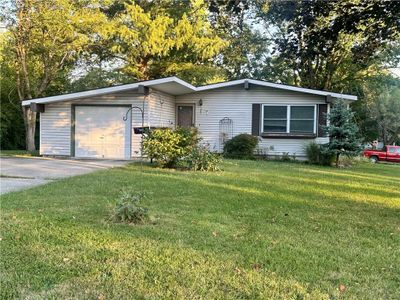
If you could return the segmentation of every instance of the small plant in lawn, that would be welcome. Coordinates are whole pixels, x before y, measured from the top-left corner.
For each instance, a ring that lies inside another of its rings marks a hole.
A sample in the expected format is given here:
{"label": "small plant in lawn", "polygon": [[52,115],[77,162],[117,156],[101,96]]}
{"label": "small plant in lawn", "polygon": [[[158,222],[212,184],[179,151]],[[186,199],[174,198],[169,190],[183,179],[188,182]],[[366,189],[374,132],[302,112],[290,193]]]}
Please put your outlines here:
{"label": "small plant in lawn", "polygon": [[132,191],[122,190],[117,203],[112,213],[110,218],[112,221],[126,223],[137,224],[141,224],[146,223],[149,219],[148,213],[148,209],[140,205],[142,201],[145,197],[145,193],[141,192],[137,193],[130,192]]}
{"label": "small plant in lawn", "polygon": [[255,150],[258,144],[258,138],[252,135],[246,134],[241,134],[234,137],[230,140],[225,143],[224,148],[224,156],[228,158],[241,159],[254,159]]}

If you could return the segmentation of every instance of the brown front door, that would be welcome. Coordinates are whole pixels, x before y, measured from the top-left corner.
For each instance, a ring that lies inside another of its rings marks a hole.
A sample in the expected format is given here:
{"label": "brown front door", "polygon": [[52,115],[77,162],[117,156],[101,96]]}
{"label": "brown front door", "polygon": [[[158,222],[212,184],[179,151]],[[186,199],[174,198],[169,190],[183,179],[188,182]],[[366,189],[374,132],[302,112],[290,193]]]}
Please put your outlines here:
{"label": "brown front door", "polygon": [[177,106],[177,124],[179,127],[183,127],[187,128],[195,126],[194,125],[194,106],[192,105],[181,105]]}

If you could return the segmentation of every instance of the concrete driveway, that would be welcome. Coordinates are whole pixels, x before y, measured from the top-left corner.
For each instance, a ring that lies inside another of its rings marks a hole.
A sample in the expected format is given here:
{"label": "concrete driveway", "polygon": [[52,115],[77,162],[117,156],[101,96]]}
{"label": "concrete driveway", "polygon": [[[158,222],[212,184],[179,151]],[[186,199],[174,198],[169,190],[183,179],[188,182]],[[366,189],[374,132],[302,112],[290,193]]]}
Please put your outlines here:
{"label": "concrete driveway", "polygon": [[103,160],[79,160],[44,158],[37,158],[39,157],[30,158],[0,157],[0,194],[2,194],[28,188],[53,181],[53,180],[92,172],[98,170],[121,166],[129,162],[127,161]]}

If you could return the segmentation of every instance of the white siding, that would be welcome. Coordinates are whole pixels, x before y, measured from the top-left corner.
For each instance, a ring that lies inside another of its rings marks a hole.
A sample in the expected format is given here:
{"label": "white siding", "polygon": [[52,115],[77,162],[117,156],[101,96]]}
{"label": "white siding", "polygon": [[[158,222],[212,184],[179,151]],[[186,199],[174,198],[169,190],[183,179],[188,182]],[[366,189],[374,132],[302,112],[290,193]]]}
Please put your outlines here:
{"label": "white siding", "polygon": [[70,156],[71,132],[71,108],[70,104],[63,102],[46,105],[45,108],[45,112],[40,114],[40,154],[45,155],[57,155],[64,156],[62,155]]}
{"label": "white siding", "polygon": [[[224,88],[198,93],[189,94],[176,97],[176,103],[196,103],[196,124],[205,142],[209,144],[211,150],[218,151],[222,151],[222,146],[219,139],[219,122],[222,118],[227,117],[233,120],[233,136],[242,133],[246,133],[251,134],[252,124],[252,103],[279,104],[325,104],[325,97],[319,96],[270,88],[250,86],[250,90],[246,90],[242,86]],[[300,157],[304,155],[303,146],[313,140],[295,139],[272,139],[260,138],[259,148],[263,151],[267,151],[269,155],[280,155],[284,152]],[[314,140],[319,143],[327,142],[327,138],[318,138]],[[200,99],[204,100],[202,107],[198,104]]]}
{"label": "white siding", "polygon": [[165,93],[159,91],[153,90],[149,97],[150,126],[169,127],[175,127],[175,97]]}
{"label": "white siding", "polygon": [[[146,98],[133,92],[125,92],[106,95],[71,101],[45,105],[45,112],[41,114],[40,119],[41,124],[40,137],[40,153],[44,155],[71,155],[71,108],[72,104],[77,105],[81,104],[90,105],[128,105],[137,106],[144,109],[144,126],[174,126],[175,120],[175,106],[174,97],[164,93],[153,90]],[[141,112],[137,109],[132,109],[132,147],[131,152],[134,157],[140,156],[140,144],[141,134],[134,134],[134,127],[142,127]]]}
{"label": "white siding", "polygon": [[[265,87],[250,86],[250,90],[246,90],[241,86],[230,87],[194,93],[175,97],[153,89],[149,96],[145,97],[132,92],[123,92],[72,101],[49,104],[45,105],[45,112],[40,115],[41,123],[41,142],[40,153],[46,155],[71,155],[71,104],[116,105],[126,104],[143,108],[145,112],[144,126],[165,127],[174,127],[176,122],[176,103],[195,103],[195,122],[205,142],[209,144],[211,150],[221,151],[222,147],[219,138],[219,121],[226,116],[233,120],[233,136],[242,133],[251,133],[252,121],[252,103],[299,104],[325,104],[325,97]],[[260,138],[259,150],[272,155],[280,155],[284,152],[300,157],[304,155],[303,145],[313,140],[293,139],[270,139]],[[133,128],[142,126],[140,110],[132,109],[132,156],[140,156],[140,134],[134,134]],[[322,143],[328,142],[328,138],[316,138],[315,142]],[[199,99],[203,99],[203,105],[199,106]]]}

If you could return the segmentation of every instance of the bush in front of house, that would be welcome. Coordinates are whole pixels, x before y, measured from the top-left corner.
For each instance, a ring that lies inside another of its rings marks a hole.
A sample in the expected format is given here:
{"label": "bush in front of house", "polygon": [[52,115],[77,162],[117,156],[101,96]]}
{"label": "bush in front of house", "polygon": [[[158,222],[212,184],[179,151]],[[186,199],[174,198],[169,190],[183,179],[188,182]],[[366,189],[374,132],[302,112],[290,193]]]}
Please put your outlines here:
{"label": "bush in front of house", "polygon": [[157,129],[150,131],[148,135],[144,137],[143,144],[143,153],[156,162],[163,168],[183,168],[198,171],[214,171],[220,168],[218,166],[221,161],[219,155],[211,152],[204,146],[200,145],[201,139],[196,128],[187,129],[183,128],[178,128],[174,130],[169,128],[164,129]]}
{"label": "bush in front of house", "polygon": [[143,152],[151,159],[159,163],[161,167],[170,168],[176,167],[180,159],[188,155],[197,144],[199,140],[197,130],[193,129],[187,129],[181,128],[174,130],[170,128],[164,128],[162,129],[155,129],[151,131],[144,137],[143,144]]}
{"label": "bush in front of house", "polygon": [[145,193],[134,193],[130,191],[123,190],[114,209],[111,214],[110,219],[115,222],[127,223],[134,224],[144,224],[149,220],[148,209],[142,206],[141,203],[145,197]]}
{"label": "bush in front of house", "polygon": [[230,140],[225,143],[224,148],[224,156],[228,158],[241,159],[254,159],[254,152],[258,144],[258,137],[248,134],[239,134]]}
{"label": "bush in front of house", "polygon": [[308,143],[305,147],[305,150],[307,158],[307,161],[311,164],[321,165],[328,166],[332,165],[333,162],[335,158],[334,154],[330,151],[329,150],[327,146],[325,145],[318,144],[314,142],[310,142],[312,143]]}
{"label": "bush in front of house", "polygon": [[220,171],[220,165],[222,160],[220,155],[216,153],[210,152],[205,146],[199,145],[193,148],[192,152],[190,153],[186,159],[187,165],[188,168],[194,171]]}

